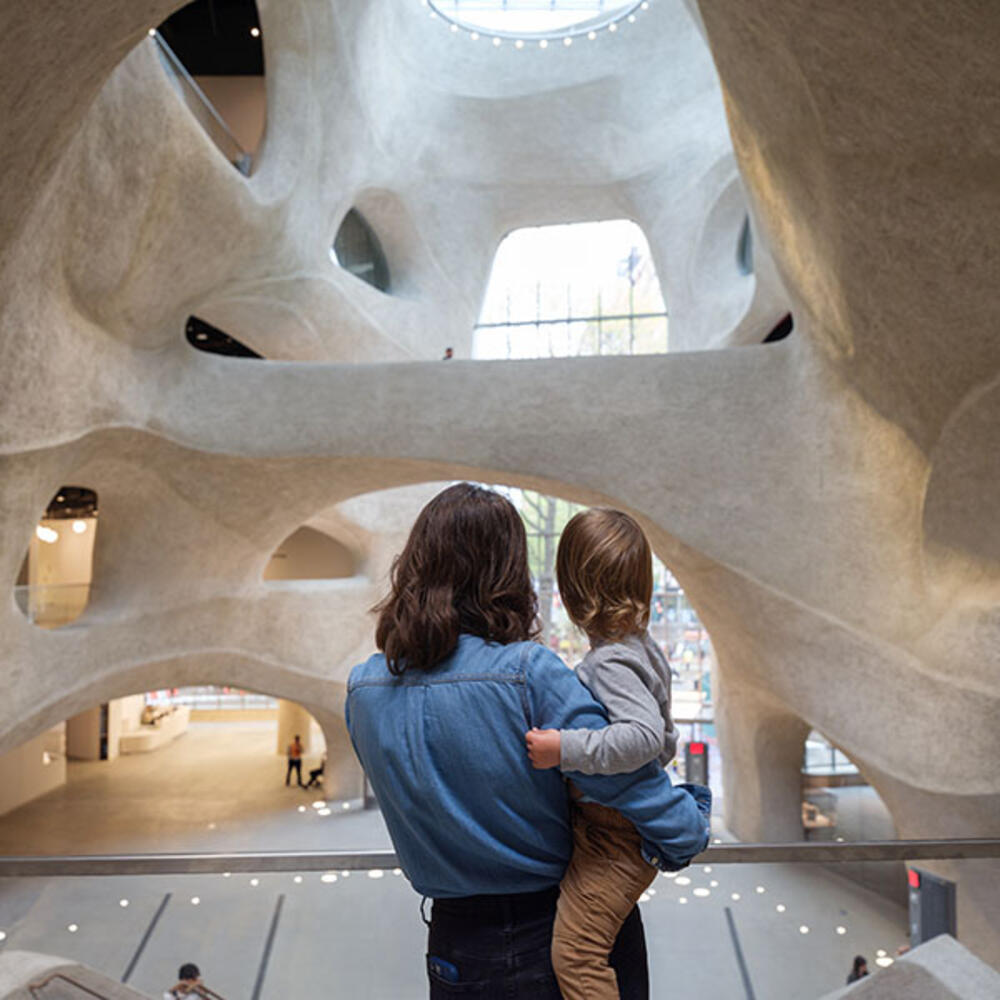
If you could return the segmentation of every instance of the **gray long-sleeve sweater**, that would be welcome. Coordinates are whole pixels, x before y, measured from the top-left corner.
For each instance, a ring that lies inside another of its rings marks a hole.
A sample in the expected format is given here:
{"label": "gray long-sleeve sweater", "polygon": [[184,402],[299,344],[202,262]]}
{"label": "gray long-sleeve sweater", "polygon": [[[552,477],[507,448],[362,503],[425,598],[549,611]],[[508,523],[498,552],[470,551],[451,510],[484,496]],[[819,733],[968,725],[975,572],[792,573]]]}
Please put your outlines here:
{"label": "gray long-sleeve sweater", "polygon": [[647,633],[594,646],[576,669],[577,676],[607,710],[610,723],[606,728],[595,730],[581,729],[561,730],[560,770],[594,774],[629,773],[655,759],[665,767],[675,756],[678,735],[671,718],[671,672],[665,657]]}

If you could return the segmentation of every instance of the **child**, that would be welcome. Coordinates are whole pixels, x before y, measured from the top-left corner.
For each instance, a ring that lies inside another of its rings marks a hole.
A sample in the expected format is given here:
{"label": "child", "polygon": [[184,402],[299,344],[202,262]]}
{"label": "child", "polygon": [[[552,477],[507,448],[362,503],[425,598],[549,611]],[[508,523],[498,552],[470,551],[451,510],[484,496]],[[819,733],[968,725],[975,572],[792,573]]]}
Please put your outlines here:
{"label": "child", "polygon": [[[592,648],[576,670],[579,678],[607,709],[610,725],[598,730],[533,730],[525,735],[530,757],[535,768],[558,767],[565,772],[612,774],[634,771],[653,760],[665,767],[674,757],[678,736],[670,716],[670,670],[665,657],[646,633],[652,592],[652,563],[650,546],[640,526],[625,513],[597,507],[575,515],[564,529],[557,552],[557,573],[560,596],[571,620],[587,634]],[[571,786],[575,802],[573,819],[574,853],[563,878],[553,932],[552,961],[564,997],[568,1000],[616,1000],[620,994],[607,958],[623,922],[658,871],[641,857],[641,838],[633,826],[614,810],[585,799]]]}

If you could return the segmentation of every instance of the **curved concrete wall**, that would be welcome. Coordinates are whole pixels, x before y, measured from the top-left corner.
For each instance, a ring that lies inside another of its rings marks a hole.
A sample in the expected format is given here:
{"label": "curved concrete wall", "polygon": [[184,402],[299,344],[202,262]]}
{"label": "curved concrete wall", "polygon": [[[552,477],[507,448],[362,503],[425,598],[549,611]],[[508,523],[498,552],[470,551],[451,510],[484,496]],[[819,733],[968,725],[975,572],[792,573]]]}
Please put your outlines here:
{"label": "curved concrete wall", "polygon": [[[79,709],[141,688],[217,680],[300,701],[332,732],[349,666],[371,646],[369,608],[414,501],[351,501],[371,491],[461,475],[540,488],[574,499],[612,501],[639,515],[711,630],[717,649],[730,826],[746,839],[797,835],[801,737],[815,725],[851,755],[887,802],[901,836],[995,834],[1000,825],[1000,678],[1000,545],[995,451],[1000,363],[991,241],[997,221],[997,138],[989,123],[1000,13],[971,1],[935,8],[749,0],[704,5],[700,19],[679,1],[657,0],[638,26],[563,50],[494,49],[445,32],[415,0],[271,0],[260,5],[268,71],[268,125],[253,176],[246,180],[221,157],[176,97],[142,33],[178,4],[105,1],[54,13],[7,1],[0,47],[0,426],[0,577],[13,586],[29,534],[59,484],[84,481],[102,496],[94,597],[75,627],[46,634],[0,605],[0,667],[9,696],[0,709],[0,748],[15,745]],[[648,235],[680,353],[654,358],[439,364],[444,345],[467,351],[495,248],[505,233],[524,224],[633,217]],[[357,578],[268,589],[260,577],[274,547],[306,521],[364,555]],[[330,264],[329,243],[352,204],[377,228],[398,294],[384,295]],[[960,936],[996,963],[1000,902],[995,865],[960,880]],[[217,323],[273,361],[247,362],[197,354],[182,339],[190,313]],[[739,273],[735,245],[747,209],[755,225],[755,277]],[[790,307],[796,333],[777,346],[757,343]]]}

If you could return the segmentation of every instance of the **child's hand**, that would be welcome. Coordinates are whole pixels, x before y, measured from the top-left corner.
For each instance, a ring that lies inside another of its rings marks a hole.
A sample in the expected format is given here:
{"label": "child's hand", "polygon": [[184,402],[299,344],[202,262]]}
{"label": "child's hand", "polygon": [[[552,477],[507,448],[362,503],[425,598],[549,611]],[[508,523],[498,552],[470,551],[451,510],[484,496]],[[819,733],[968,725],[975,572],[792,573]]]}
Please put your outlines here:
{"label": "child's hand", "polygon": [[542,730],[535,728],[526,733],[526,742],[529,756],[535,769],[546,769],[560,766],[560,758],[561,740],[559,731],[551,729]]}

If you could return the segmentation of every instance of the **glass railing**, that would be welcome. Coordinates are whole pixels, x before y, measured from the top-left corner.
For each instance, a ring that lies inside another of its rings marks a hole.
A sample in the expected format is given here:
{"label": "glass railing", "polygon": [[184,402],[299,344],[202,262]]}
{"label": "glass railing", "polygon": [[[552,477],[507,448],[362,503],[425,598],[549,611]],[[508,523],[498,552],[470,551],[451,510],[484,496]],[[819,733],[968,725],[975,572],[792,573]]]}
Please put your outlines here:
{"label": "glass railing", "polygon": [[252,156],[237,140],[222,117],[159,32],[151,30],[150,35],[166,72],[182,100],[214,143],[232,164],[245,175],[249,176],[252,165]]}
{"label": "glass railing", "polygon": [[[44,952],[87,967],[144,995],[158,997],[176,982],[178,966],[188,961],[199,965],[205,982],[219,997],[257,999],[334,996],[414,1000],[427,996],[424,962],[426,934],[419,901],[390,851],[0,858],[0,921],[17,914],[0,932],[0,971],[10,950]],[[912,943],[907,907],[878,897],[835,874],[838,862],[917,863],[921,860],[1000,858],[1000,839],[822,844],[714,844],[684,872],[659,874],[641,900],[654,997],[680,993],[706,1000],[808,1000],[842,987],[855,956],[864,955],[873,974],[893,964]],[[95,982],[63,966],[62,972],[96,991]]]}
{"label": "glass railing", "polygon": [[19,609],[31,623],[43,628],[56,628],[69,624],[81,615],[89,602],[91,587],[90,582],[33,585],[19,585],[14,588],[15,601]]}

